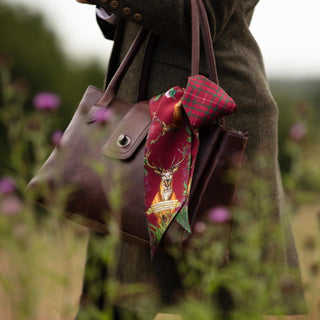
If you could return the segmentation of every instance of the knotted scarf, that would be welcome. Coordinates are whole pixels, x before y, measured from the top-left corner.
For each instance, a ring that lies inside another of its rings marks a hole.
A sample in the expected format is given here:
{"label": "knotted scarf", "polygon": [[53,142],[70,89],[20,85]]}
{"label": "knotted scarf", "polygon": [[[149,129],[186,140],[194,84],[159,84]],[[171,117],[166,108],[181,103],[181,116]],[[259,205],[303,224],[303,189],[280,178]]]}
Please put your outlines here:
{"label": "knotted scarf", "polygon": [[167,228],[174,219],[186,230],[191,233],[190,223],[188,217],[188,203],[193,174],[199,146],[199,128],[208,125],[218,119],[236,111],[237,107],[232,98],[218,85],[201,75],[189,77],[186,88],[174,87],[150,100],[150,112],[152,120],[145,147],[144,170],[145,203],[148,231],[150,239],[151,254],[154,254]]}

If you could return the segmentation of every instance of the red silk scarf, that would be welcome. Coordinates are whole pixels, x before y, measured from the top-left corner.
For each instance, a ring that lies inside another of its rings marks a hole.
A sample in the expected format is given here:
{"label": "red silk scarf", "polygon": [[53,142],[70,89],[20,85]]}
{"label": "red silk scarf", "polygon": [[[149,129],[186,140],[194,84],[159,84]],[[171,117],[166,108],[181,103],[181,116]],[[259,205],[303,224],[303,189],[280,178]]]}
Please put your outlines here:
{"label": "red silk scarf", "polygon": [[191,232],[188,216],[188,203],[193,173],[199,146],[199,128],[209,124],[221,117],[231,114],[237,110],[237,106],[231,97],[218,85],[201,75],[189,77],[186,89],[178,87],[171,88],[166,92],[150,99],[150,112],[152,120],[147,139],[145,149],[144,169],[145,203],[148,231],[150,239],[151,254],[154,254],[157,247],[160,243],[164,233],[174,218],[186,231]]}

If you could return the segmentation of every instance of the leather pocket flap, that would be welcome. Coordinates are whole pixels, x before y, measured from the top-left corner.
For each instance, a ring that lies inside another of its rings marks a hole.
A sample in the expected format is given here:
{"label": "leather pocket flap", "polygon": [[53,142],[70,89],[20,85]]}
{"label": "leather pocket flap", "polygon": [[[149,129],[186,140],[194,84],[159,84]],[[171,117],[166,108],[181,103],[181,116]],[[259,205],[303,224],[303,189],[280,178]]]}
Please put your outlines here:
{"label": "leather pocket flap", "polygon": [[108,140],[102,148],[102,152],[105,156],[117,159],[125,160],[131,157],[147,135],[149,127],[151,122],[151,118],[149,112],[149,105],[148,101],[144,101],[136,104],[128,111],[119,124]]}

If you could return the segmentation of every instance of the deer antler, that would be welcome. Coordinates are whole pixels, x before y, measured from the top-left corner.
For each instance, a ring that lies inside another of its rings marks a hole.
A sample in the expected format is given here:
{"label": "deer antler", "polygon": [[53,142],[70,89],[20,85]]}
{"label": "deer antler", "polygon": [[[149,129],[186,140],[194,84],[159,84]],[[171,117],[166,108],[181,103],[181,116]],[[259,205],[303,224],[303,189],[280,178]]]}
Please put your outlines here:
{"label": "deer antler", "polygon": [[157,166],[150,164],[148,159],[151,153],[151,150],[148,150],[146,153],[145,157],[145,161],[146,165],[152,169],[156,172],[159,171],[157,172],[161,172],[161,169]]}
{"label": "deer antler", "polygon": [[160,125],[162,128],[161,132],[159,133],[158,137],[151,141],[150,140],[150,144],[153,144],[157,142],[160,138],[161,137],[166,133],[167,129],[166,130],[167,126],[166,123],[158,118],[154,112],[153,119],[153,120],[157,121]]}
{"label": "deer antler", "polygon": [[176,163],[174,163],[175,159],[175,156],[170,167],[173,169],[178,169],[178,168],[183,161],[184,161],[186,154],[186,148],[184,145],[183,150],[182,152],[179,148],[178,151],[182,154],[182,158]]}

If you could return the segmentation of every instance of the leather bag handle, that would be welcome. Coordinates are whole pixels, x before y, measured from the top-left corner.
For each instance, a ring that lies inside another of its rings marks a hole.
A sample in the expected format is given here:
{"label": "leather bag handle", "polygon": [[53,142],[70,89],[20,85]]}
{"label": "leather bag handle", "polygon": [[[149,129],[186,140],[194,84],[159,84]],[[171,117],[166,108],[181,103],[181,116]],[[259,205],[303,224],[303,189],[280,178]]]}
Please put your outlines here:
{"label": "leather bag handle", "polygon": [[142,45],[149,32],[147,29],[141,28],[133,42],[127,53],[116,72],[112,78],[103,95],[96,103],[96,106],[101,107],[107,107],[116,95],[120,86],[122,80],[125,74],[129,68]]}
{"label": "leather bag handle", "polygon": [[[199,25],[199,17],[200,21],[202,35],[206,54],[206,59],[208,64],[209,70],[209,78],[219,86],[219,83],[214,52],[213,44],[209,22],[205,7],[202,0],[191,0],[192,24],[192,56],[191,75],[193,76],[199,74],[200,58],[200,48]],[[217,121],[224,129],[225,125],[225,117],[221,117]]]}
{"label": "leather bag handle", "polygon": [[[191,71],[191,75],[199,74],[200,56],[200,24],[205,47],[206,55],[209,69],[210,79],[218,84],[218,80],[215,60],[210,28],[206,11],[204,6],[201,0],[190,0],[191,5],[192,37],[192,52]],[[141,28],[133,42],[130,48],[110,82],[101,98],[96,102],[96,106],[107,107],[116,95],[120,86],[122,80],[124,76],[131,64],[142,45],[149,32],[148,30]],[[142,76],[150,71],[144,68]],[[146,86],[148,81],[141,82]],[[146,92],[146,88],[143,88],[144,92]],[[150,58],[148,63],[150,66]],[[139,97],[143,95],[139,93]]]}
{"label": "leather bag handle", "polygon": [[192,38],[192,51],[191,72],[191,76],[199,75],[200,57],[200,26],[206,54],[206,59],[208,64],[209,72],[209,78],[213,81],[218,84],[218,79],[215,59],[212,39],[210,27],[205,7],[202,0],[190,0],[191,6]]}

